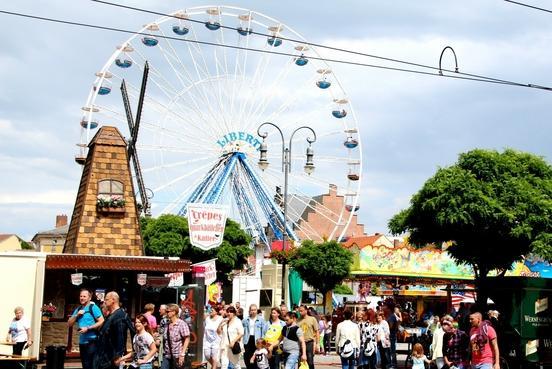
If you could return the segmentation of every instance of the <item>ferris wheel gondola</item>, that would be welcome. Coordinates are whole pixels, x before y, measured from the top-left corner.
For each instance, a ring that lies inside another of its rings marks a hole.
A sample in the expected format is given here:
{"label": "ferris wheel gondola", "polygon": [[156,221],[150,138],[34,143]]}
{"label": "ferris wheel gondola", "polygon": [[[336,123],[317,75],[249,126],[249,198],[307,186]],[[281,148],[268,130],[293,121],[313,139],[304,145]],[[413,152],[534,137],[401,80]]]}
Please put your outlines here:
{"label": "ferris wheel gondola", "polygon": [[[79,121],[82,128],[79,157],[83,157],[92,134],[100,125],[114,125],[127,132],[125,111],[119,95],[113,90],[122,80],[126,81],[130,103],[135,103],[139,96],[141,76],[147,61],[150,66],[148,88],[145,94],[140,135],[135,143],[135,149],[139,154],[144,181],[154,195],[151,206],[152,214],[172,213],[183,214],[186,203],[193,201],[224,204],[230,208],[230,216],[241,222],[242,226],[261,242],[269,244],[268,232],[281,238],[283,222],[280,205],[282,200],[276,189],[283,186],[283,176],[276,164],[263,172],[256,167],[261,138],[256,135],[256,129],[263,122],[274,122],[286,133],[306,124],[315,129],[318,139],[314,147],[316,171],[310,176],[298,170],[304,166],[304,153],[307,148],[304,138],[299,135],[292,141],[297,154],[293,154],[289,188],[289,222],[286,226],[296,239],[340,239],[345,233],[357,206],[361,180],[361,145],[355,113],[345,91],[327,63],[320,59],[320,54],[297,32],[275,19],[257,12],[241,8],[224,6],[183,8],[145,25],[137,33],[121,43],[97,73]],[[330,225],[327,232],[321,232],[306,221],[306,214],[317,211]],[[337,188],[337,195],[346,198],[339,207],[329,207],[321,197],[330,188]],[[268,143],[268,159],[275,164],[282,160],[278,141]],[[275,49],[295,57],[280,56],[270,52]],[[253,30],[266,30],[266,35],[254,34]],[[211,46],[200,44],[196,41],[208,42]]]}

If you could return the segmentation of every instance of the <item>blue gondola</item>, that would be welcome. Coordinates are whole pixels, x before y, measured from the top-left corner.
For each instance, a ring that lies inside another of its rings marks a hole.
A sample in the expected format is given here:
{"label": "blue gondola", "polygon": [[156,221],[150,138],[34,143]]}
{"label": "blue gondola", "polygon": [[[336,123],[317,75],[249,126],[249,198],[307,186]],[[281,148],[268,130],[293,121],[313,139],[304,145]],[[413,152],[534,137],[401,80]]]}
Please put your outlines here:
{"label": "blue gondola", "polygon": [[344,146],[350,149],[356,148],[358,145],[358,140],[354,139],[350,137],[344,142]]}
{"label": "blue gondola", "polygon": [[110,93],[111,92],[111,88],[106,86],[101,86],[100,88],[99,86],[98,93],[100,95],[106,95]]}
{"label": "blue gondola", "polygon": [[125,59],[123,60],[117,58],[115,61],[115,64],[119,67],[124,68],[128,68],[132,65],[132,61],[130,60]]}
{"label": "blue gondola", "polygon": [[182,36],[187,34],[189,31],[189,29],[187,27],[175,25],[172,28],[173,32],[178,35]]}
{"label": "blue gondola", "polygon": [[359,176],[358,174],[354,173],[349,173],[347,176],[348,179],[352,181],[358,181],[360,177]]}
{"label": "blue gondola", "polygon": [[206,28],[213,31],[218,30],[221,26],[219,22],[215,22],[209,21],[205,23]]}
{"label": "blue gondola", "polygon": [[306,57],[302,56],[295,58],[295,64],[299,66],[303,66],[307,64],[308,63],[308,59]]}
{"label": "blue gondola", "polygon": [[81,122],[80,123],[83,128],[88,128],[93,129],[97,128],[98,124],[97,122],[93,121],[89,123],[89,122],[85,120],[81,120]]}
{"label": "blue gondola", "polygon": [[142,43],[147,46],[151,47],[156,46],[159,42],[156,38],[148,36],[146,36],[142,38]]}
{"label": "blue gondola", "polygon": [[348,113],[344,110],[334,110],[333,112],[332,110],[332,115],[337,118],[344,118],[347,114]]}
{"label": "blue gondola", "polygon": [[330,87],[331,86],[331,82],[324,80],[319,80],[321,81],[317,81],[316,84],[319,88],[324,89],[326,89]]}
{"label": "blue gondola", "polygon": [[237,30],[238,33],[243,36],[246,36],[252,33],[252,29],[250,28],[248,28],[238,27]]}
{"label": "blue gondola", "polygon": [[274,47],[278,47],[279,46],[282,44],[282,39],[275,37],[269,37],[267,40],[268,44]]}

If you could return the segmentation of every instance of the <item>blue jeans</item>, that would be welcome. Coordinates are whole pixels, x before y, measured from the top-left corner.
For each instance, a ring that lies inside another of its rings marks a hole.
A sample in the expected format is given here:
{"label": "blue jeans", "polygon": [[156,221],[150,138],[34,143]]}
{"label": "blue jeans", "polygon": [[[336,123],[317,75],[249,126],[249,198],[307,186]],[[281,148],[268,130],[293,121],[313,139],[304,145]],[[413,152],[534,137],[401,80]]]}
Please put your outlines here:
{"label": "blue jeans", "polygon": [[81,361],[83,369],[92,369],[93,367],[93,363],[94,357],[96,353],[96,341],[91,341],[85,344],[79,344],[79,348]]}
{"label": "blue jeans", "polygon": [[297,364],[298,363],[300,354],[297,352],[295,353],[284,353],[283,355],[284,357],[285,369],[295,369]]}
{"label": "blue jeans", "polygon": [[269,359],[269,361],[270,369],[280,369],[280,363],[282,359],[282,354],[278,352],[278,348],[276,346],[273,350],[272,355]]}
{"label": "blue jeans", "polygon": [[309,366],[309,369],[313,369],[315,368],[314,363],[314,341],[312,340],[307,342],[306,343],[305,341],[307,362]]}
{"label": "blue jeans", "polygon": [[397,362],[396,347],[397,339],[395,336],[394,338],[390,338],[390,358],[391,364],[395,369],[397,366]]}
{"label": "blue jeans", "polygon": [[341,361],[342,369],[355,369],[355,359],[353,354],[350,358],[346,358],[340,357]]}
{"label": "blue jeans", "polygon": [[490,363],[483,363],[479,364],[472,364],[472,369],[492,369],[493,365]]}

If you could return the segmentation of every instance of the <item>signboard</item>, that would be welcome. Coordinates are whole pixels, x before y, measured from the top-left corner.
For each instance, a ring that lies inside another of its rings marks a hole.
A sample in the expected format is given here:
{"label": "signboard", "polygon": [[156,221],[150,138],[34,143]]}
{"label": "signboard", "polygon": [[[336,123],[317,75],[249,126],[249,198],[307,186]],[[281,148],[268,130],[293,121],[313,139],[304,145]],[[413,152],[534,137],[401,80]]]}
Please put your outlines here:
{"label": "signboard", "polygon": [[141,273],[137,274],[137,281],[138,285],[143,286],[146,284],[147,280],[147,274],[146,274]]}
{"label": "signboard", "polygon": [[83,280],[83,274],[81,273],[74,273],[72,274],[71,275],[71,283],[76,286],[78,286],[82,284]]}
{"label": "signboard", "polygon": [[169,282],[168,287],[175,287],[182,286],[184,283],[184,276],[182,272],[176,272],[178,273],[173,273],[165,274],[165,278],[166,277],[170,278]]}
{"label": "signboard", "polygon": [[204,268],[205,285],[207,286],[215,282],[217,270],[216,269],[216,259],[212,259],[210,260],[194,264],[193,263],[192,268],[198,266],[203,266]]}
{"label": "signboard", "polygon": [[187,206],[187,215],[189,227],[189,231],[191,244],[204,250],[208,250],[220,246],[223,240],[226,218],[226,208],[220,205],[212,204],[189,203]]}
{"label": "signboard", "polygon": [[418,249],[406,246],[391,248],[384,246],[372,246],[368,245],[359,250],[359,268],[351,273],[354,274],[360,274],[383,275],[446,279],[464,279],[469,280],[473,279],[473,270],[468,266],[456,263],[447,252],[430,248]]}

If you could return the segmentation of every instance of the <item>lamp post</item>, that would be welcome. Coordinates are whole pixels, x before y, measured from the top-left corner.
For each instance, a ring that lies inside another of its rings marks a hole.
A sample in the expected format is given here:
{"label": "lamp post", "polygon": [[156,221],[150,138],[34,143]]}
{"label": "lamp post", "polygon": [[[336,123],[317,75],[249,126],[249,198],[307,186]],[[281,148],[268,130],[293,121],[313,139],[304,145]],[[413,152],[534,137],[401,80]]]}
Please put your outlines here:
{"label": "lamp post", "polygon": [[[268,136],[267,132],[261,133],[261,128],[268,125],[274,127],[279,133],[281,137],[282,147],[282,170],[284,174],[284,182],[283,215],[284,217],[282,227],[282,251],[285,252],[286,244],[286,238],[290,238],[287,232],[287,212],[288,190],[288,176],[291,170],[292,146],[293,138],[296,133],[301,130],[308,130],[312,133],[312,137],[308,136],[306,139],[309,145],[306,151],[306,162],[304,166],[305,173],[309,175],[313,173],[315,168],[313,161],[313,157],[314,153],[311,144],[316,141],[316,132],[310,127],[306,126],[302,126],[294,130],[291,135],[287,147],[282,130],[276,124],[269,122],[264,122],[258,128],[257,133],[263,140],[260,146],[260,156],[258,164],[259,168],[263,171],[268,168],[269,164],[267,157],[267,145],[265,140]],[[284,259],[282,263],[282,300],[285,300],[285,282],[286,260]]]}

